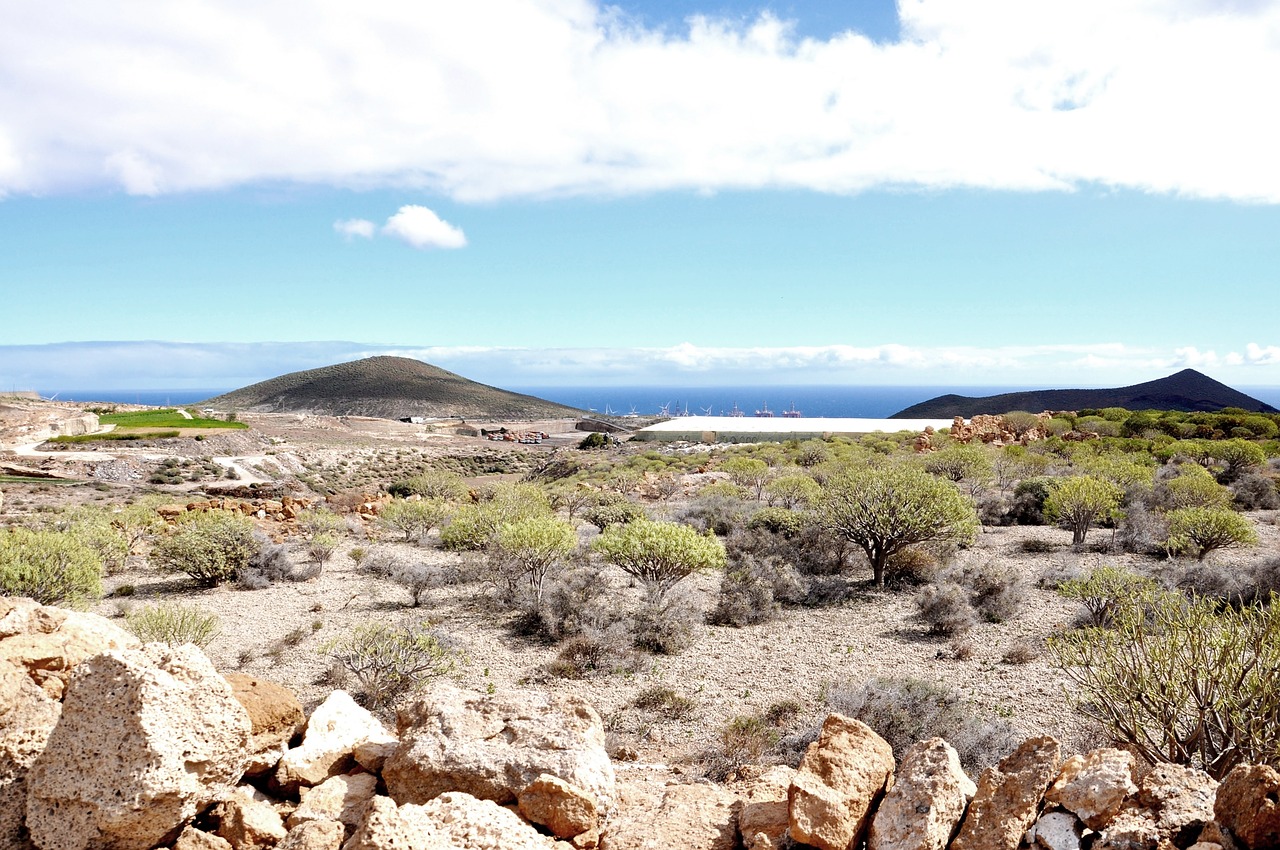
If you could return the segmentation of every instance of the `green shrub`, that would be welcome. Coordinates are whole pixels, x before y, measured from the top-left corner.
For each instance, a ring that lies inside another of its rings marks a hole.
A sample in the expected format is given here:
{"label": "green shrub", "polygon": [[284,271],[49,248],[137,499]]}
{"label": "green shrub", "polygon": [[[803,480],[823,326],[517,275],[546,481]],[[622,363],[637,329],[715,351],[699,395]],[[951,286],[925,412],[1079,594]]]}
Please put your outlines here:
{"label": "green shrub", "polygon": [[729,720],[719,733],[720,745],[725,756],[734,764],[747,764],[756,762],[779,742],[779,735],[776,728],[765,717],[758,715],[740,715]]}
{"label": "green shrub", "polygon": [[646,517],[646,513],[640,505],[623,499],[623,500],[603,503],[588,507],[582,513],[582,518],[602,531],[610,526],[627,523]]}
{"label": "green shrub", "polygon": [[175,603],[164,603],[153,606],[147,606],[131,611],[126,618],[127,627],[144,643],[159,642],[174,646],[190,642],[204,649],[220,634],[220,619],[217,614],[204,612],[200,609]]}
{"label": "green shrub", "polygon": [[405,497],[416,495],[426,499],[434,499],[447,502],[456,502],[465,499],[469,493],[468,487],[462,477],[456,473],[444,470],[429,470],[418,475],[397,481],[388,487],[388,492],[395,497]]}
{"label": "green shrub", "polygon": [[747,524],[748,529],[763,528],[775,534],[779,534],[786,538],[790,538],[799,534],[810,521],[805,515],[784,507],[763,507],[756,511],[751,517]]}
{"label": "green shrub", "polygon": [[464,506],[456,511],[450,521],[441,530],[441,542],[445,548],[454,551],[475,551],[485,548],[493,539],[500,525],[531,517],[548,516],[553,513],[548,495],[541,488],[530,484],[512,484],[503,482],[495,486],[476,504]]}
{"label": "green shrub", "polygon": [[688,718],[693,714],[696,704],[694,700],[678,693],[667,685],[655,684],[639,692],[630,703],[632,707],[669,719],[676,720]]}
{"label": "green shrub", "polygon": [[394,498],[389,502],[384,503],[379,507],[378,522],[380,526],[403,534],[405,541],[416,540],[426,536],[432,528],[439,526],[448,516],[450,510],[444,501],[432,498],[417,499],[411,500]]}
{"label": "green shrub", "polygon": [[255,540],[253,523],[246,516],[220,511],[188,512],[181,515],[176,525],[155,541],[151,555],[152,563],[165,571],[186,573],[200,585],[209,587],[235,580],[259,548],[259,542]]}
{"label": "green shrub", "polygon": [[375,710],[383,710],[391,707],[402,697],[426,684],[429,680],[449,674],[460,661],[460,655],[434,628],[429,620],[420,620],[394,625],[377,621],[357,626],[352,632],[325,645],[322,651],[330,657],[342,677],[352,680],[349,691],[368,708]]}
{"label": "green shrub", "polygon": [[1199,560],[1203,560],[1210,552],[1220,549],[1240,547],[1257,543],[1258,537],[1248,519],[1226,507],[1190,507],[1168,512],[1169,532],[1166,547],[1169,552],[1194,555]]}
{"label": "green shrub", "polygon": [[691,574],[725,568],[726,555],[724,546],[712,534],[701,534],[691,527],[674,523],[637,520],[627,524],[611,526],[604,530],[592,545],[592,549],[600,553],[608,561],[643,583],[651,600],[660,599],[677,583]]}
{"label": "green shrub", "polygon": [[54,531],[14,528],[0,534],[0,589],[6,594],[29,597],[42,604],[82,608],[102,596],[102,564],[98,553],[81,539]]}

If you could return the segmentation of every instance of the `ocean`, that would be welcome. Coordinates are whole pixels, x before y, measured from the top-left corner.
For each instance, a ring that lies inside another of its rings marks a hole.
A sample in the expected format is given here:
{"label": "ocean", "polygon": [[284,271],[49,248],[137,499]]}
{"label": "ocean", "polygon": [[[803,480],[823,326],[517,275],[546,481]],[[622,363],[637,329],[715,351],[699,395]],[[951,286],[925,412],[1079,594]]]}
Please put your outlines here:
{"label": "ocean", "polygon": [[[780,386],[665,387],[661,386],[587,386],[577,387],[511,386],[507,389],[582,409],[617,415],[659,415],[665,406],[670,415],[687,412],[696,415],[726,415],[736,407],[749,416],[766,407],[776,415],[793,408],[807,417],[885,418],[914,404],[948,393],[974,397],[1041,388],[1029,386],[902,386],[790,385]],[[66,401],[139,404],[156,406],[189,405],[228,391],[232,388],[136,390],[69,390],[56,393],[57,399]],[[1280,387],[1238,387],[1241,391],[1280,409]]]}

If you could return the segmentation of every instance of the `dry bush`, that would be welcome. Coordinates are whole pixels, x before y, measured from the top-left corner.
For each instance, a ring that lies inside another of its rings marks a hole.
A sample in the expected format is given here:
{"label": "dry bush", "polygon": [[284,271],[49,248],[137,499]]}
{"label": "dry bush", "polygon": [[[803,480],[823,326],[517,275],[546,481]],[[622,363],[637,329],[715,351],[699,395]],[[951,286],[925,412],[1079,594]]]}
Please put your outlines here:
{"label": "dry bush", "polygon": [[603,632],[585,632],[569,638],[562,643],[555,659],[548,663],[547,670],[553,676],[569,679],[582,679],[594,675],[605,675],[634,670],[637,663],[636,655],[628,650],[625,638],[618,626]]}
{"label": "dry bush", "polygon": [[1029,640],[1020,640],[1008,648],[1002,656],[1002,661],[1007,664],[1018,665],[1032,662],[1040,658],[1042,654],[1042,648]]}
{"label": "dry bush", "polygon": [[693,644],[696,626],[702,618],[698,609],[684,600],[663,598],[644,602],[630,615],[630,622],[634,647],[656,654],[676,655]]}
{"label": "dry bush", "polygon": [[714,625],[725,625],[737,627],[774,620],[780,611],[782,603],[795,604],[803,602],[806,594],[806,583],[790,564],[775,556],[760,558],[748,554],[722,576],[716,604],[708,616],[708,622]]}
{"label": "dry bush", "polygon": [[1235,503],[1245,510],[1271,510],[1280,508],[1280,492],[1274,479],[1264,474],[1254,472],[1250,472],[1243,475],[1230,485]]}
{"label": "dry bush", "polygon": [[890,744],[896,758],[900,760],[908,747],[917,742],[935,736],[944,738],[956,749],[962,764],[972,775],[998,761],[1022,740],[1016,729],[1007,722],[983,718],[959,693],[942,685],[909,678],[875,678],[859,686],[847,685],[828,688],[827,702],[830,709],[866,723]]}
{"label": "dry bush", "polygon": [[205,649],[221,632],[220,619],[217,614],[204,611],[198,608],[177,603],[162,603],[154,606],[147,606],[130,611],[126,618],[127,628],[144,643],[160,642],[173,646],[190,643]]}
{"label": "dry bush", "polygon": [[553,577],[544,591],[540,605],[526,611],[520,628],[525,634],[538,635],[554,640],[561,640],[585,633],[599,633],[611,628],[621,617],[613,601],[609,578],[595,566],[585,565],[569,569]]}
{"label": "dry bush", "polygon": [[693,715],[696,705],[694,700],[678,693],[667,685],[655,684],[643,690],[634,697],[630,704],[634,708],[672,720],[685,719]]}
{"label": "dry bush", "polygon": [[969,600],[969,592],[960,585],[950,581],[945,581],[940,584],[926,586],[914,597],[919,618],[929,626],[930,633],[949,636],[966,632],[976,624],[977,620],[974,610]]}
{"label": "dry bush", "polygon": [[886,584],[895,587],[908,587],[924,585],[936,580],[942,567],[937,554],[924,547],[914,546],[900,550],[889,557],[885,569]]}
{"label": "dry bush", "polygon": [[389,577],[391,581],[405,588],[410,593],[413,607],[419,607],[430,590],[457,584],[460,580],[458,567],[450,565],[435,565],[423,563],[411,563],[399,562],[393,569]]}

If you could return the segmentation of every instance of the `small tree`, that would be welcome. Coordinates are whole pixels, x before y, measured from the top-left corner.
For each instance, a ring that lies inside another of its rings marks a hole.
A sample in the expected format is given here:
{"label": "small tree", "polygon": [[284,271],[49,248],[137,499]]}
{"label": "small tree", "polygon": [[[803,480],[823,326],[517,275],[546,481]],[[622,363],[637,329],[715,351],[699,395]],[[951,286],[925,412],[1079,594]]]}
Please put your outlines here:
{"label": "small tree", "polygon": [[428,470],[417,475],[396,482],[388,487],[388,492],[394,496],[406,497],[412,495],[418,495],[425,499],[434,499],[447,502],[465,499],[469,492],[467,485],[461,476],[454,472],[445,470]]}
{"label": "small tree", "polygon": [[448,524],[441,530],[441,540],[445,548],[456,551],[481,550],[490,544],[500,525],[523,518],[553,514],[549,497],[540,487],[530,484],[513,484],[504,482],[497,485],[477,504],[464,506],[456,511]]}
{"label": "small tree", "polygon": [[357,626],[353,632],[326,645],[322,651],[328,654],[340,672],[355,679],[353,693],[369,708],[376,710],[389,708],[401,697],[422,686],[431,679],[445,675],[454,670],[460,655],[433,630],[429,620],[396,625],[376,622]]}
{"label": "small tree", "polygon": [[1194,554],[1199,561],[1203,561],[1208,554],[1215,550],[1257,544],[1258,538],[1249,520],[1229,508],[1221,507],[1190,507],[1170,511],[1167,515],[1169,526],[1169,536],[1166,542],[1166,549],[1171,553]]}
{"label": "small tree", "polygon": [[1208,452],[1212,458],[1223,464],[1224,468],[1219,479],[1224,483],[1232,482],[1245,472],[1264,463],[1266,459],[1265,453],[1259,445],[1244,439],[1231,439],[1223,441],[1214,441],[1208,444]]}
{"label": "small tree", "polygon": [[1225,508],[1231,504],[1232,492],[1216,482],[1212,475],[1201,466],[1186,464],[1178,476],[1162,483],[1159,489],[1159,494],[1162,498],[1162,503],[1173,509],[1218,507]]}
{"label": "small tree", "polygon": [[1090,529],[1097,521],[1110,517],[1120,506],[1123,492],[1116,484],[1088,475],[1082,475],[1055,481],[1045,502],[1045,513],[1047,518],[1072,531],[1074,547],[1083,544]]}
{"label": "small tree", "polygon": [[768,482],[765,486],[765,492],[767,496],[767,503],[771,506],[779,505],[788,509],[806,508],[817,502],[821,496],[821,487],[813,478],[805,474],[795,473],[782,475]]}
{"label": "small tree", "polygon": [[577,536],[572,525],[555,517],[540,516],[525,518],[500,526],[491,545],[493,557],[500,562],[511,566],[514,578],[528,581],[535,611],[541,607],[544,581],[548,571],[553,565],[567,556],[577,546]]}
{"label": "small tree", "polygon": [[1168,593],[1118,599],[1113,609],[1110,629],[1086,628],[1052,637],[1048,647],[1072,684],[1078,710],[1107,727],[1115,738],[1152,763],[1169,762],[1197,767],[1220,779],[1238,763],[1261,763],[1280,767],[1280,741],[1275,734],[1275,718],[1280,715],[1280,604],[1220,609],[1213,601]]}
{"label": "small tree", "polygon": [[968,489],[972,494],[993,478],[993,465],[989,452],[981,446],[953,443],[940,450],[926,455],[923,461],[924,468],[929,473],[956,483],[968,482]]}
{"label": "small tree", "polygon": [[751,492],[758,502],[761,497],[763,489],[773,475],[766,462],[755,458],[743,457],[733,457],[723,463],[719,468],[728,474],[733,483],[742,488]]}
{"label": "small tree", "polygon": [[15,528],[0,532],[0,593],[30,597],[41,604],[83,608],[102,595],[101,581],[102,563],[96,551],[76,537],[52,531]]}
{"label": "small tree", "polygon": [[436,499],[426,499],[410,500],[395,498],[381,506],[378,516],[378,523],[384,527],[402,533],[405,541],[422,538],[446,519],[449,513],[448,507],[443,501]]}
{"label": "small tree", "polygon": [[246,516],[222,511],[188,512],[181,515],[177,524],[155,542],[151,555],[151,561],[163,570],[186,573],[199,584],[210,587],[236,579],[260,546],[254,537],[254,526]]}
{"label": "small tree", "polygon": [[850,470],[829,479],[818,507],[819,522],[828,529],[862,548],[871,565],[876,586],[885,587],[885,567],[891,556],[909,546],[930,541],[950,541],[968,545],[975,539],[978,527],[974,505],[951,484],[912,466],[899,464]]}
{"label": "small tree", "polygon": [[691,574],[724,568],[727,559],[723,544],[711,533],[702,534],[687,525],[639,519],[628,523],[608,526],[591,546],[607,560],[642,582],[651,601],[661,601],[672,587]]}

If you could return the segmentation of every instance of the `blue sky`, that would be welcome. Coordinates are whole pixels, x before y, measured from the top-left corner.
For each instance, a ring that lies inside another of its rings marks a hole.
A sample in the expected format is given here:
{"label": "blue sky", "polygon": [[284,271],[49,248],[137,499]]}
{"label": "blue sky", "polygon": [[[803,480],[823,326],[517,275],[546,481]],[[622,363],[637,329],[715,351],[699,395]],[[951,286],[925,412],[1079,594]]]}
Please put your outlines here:
{"label": "blue sky", "polygon": [[227,2],[58,5],[58,14],[0,0],[7,24],[0,42],[0,389],[222,388],[375,353],[404,353],[496,385],[788,383],[989,386],[1108,386],[1148,380],[1190,365],[1235,386],[1280,386],[1280,169],[1280,116],[1271,104],[1270,81],[1280,78],[1280,2],[951,0],[742,3],[494,0],[490,5],[317,0],[308,19]]}

